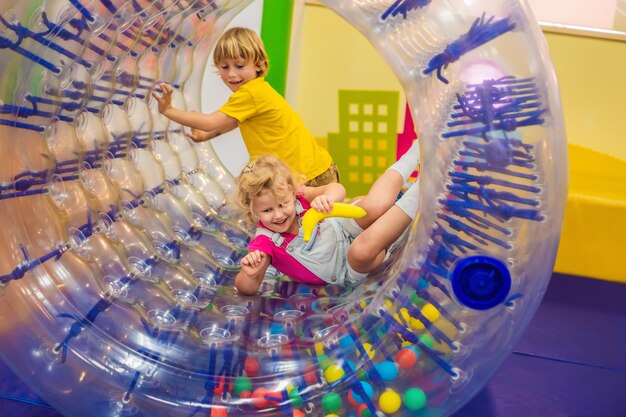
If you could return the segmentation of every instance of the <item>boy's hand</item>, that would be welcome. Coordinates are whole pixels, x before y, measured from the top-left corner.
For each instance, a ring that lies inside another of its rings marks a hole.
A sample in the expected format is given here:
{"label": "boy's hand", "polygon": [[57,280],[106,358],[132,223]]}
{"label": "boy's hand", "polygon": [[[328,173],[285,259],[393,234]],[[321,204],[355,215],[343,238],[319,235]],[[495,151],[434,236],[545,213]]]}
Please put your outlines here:
{"label": "boy's hand", "polygon": [[246,275],[251,276],[255,276],[259,274],[264,265],[264,261],[267,256],[267,254],[258,250],[253,250],[255,251],[250,252],[241,259],[242,270]]}
{"label": "boy's hand", "polygon": [[203,142],[207,140],[211,139],[210,134],[211,133],[201,130],[193,128],[191,132],[186,135],[195,142]]}
{"label": "boy's hand", "polygon": [[311,202],[311,208],[312,208],[322,213],[330,213],[332,210],[334,202],[333,198],[325,194],[323,194],[314,198]]}
{"label": "boy's hand", "polygon": [[159,113],[164,114],[168,109],[172,108],[172,99],[173,87],[166,83],[160,83],[159,86],[162,92],[160,96],[154,91],[150,94],[154,97],[158,104]]}

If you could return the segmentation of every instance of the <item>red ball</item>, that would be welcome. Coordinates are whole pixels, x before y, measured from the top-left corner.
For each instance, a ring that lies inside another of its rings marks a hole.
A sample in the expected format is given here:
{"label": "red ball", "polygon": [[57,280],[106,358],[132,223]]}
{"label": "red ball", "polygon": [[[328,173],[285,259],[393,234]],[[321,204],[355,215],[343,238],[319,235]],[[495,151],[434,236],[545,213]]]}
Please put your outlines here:
{"label": "red ball", "polygon": [[240,398],[251,398],[252,394],[251,391],[247,390],[244,390],[240,392],[239,395]]}
{"label": "red ball", "polygon": [[357,413],[358,417],[370,417],[371,415],[371,413],[366,404],[360,404],[357,408]]}
{"label": "red ball", "polygon": [[267,408],[268,407],[270,403],[269,402],[265,397],[266,394],[268,394],[268,390],[264,388],[260,387],[262,388],[257,388],[252,394],[252,402],[255,407],[259,409]]}
{"label": "red ball", "polygon": [[411,349],[407,348],[403,348],[398,352],[396,357],[396,361],[399,366],[404,369],[408,369],[414,366],[417,362],[417,356],[415,352]]}
{"label": "red ball", "polygon": [[293,417],[305,417],[305,415],[301,410],[295,409],[293,411]]}
{"label": "red ball", "polygon": [[211,412],[210,417],[226,417],[228,416],[227,409],[223,407],[213,407],[212,409],[211,407]]}
{"label": "red ball", "polygon": [[260,368],[259,364],[257,360],[251,357],[247,357],[245,360],[244,365],[244,369],[248,377],[253,377],[258,374]]}
{"label": "red ball", "polygon": [[347,397],[348,403],[355,407],[357,407],[360,405],[353,397],[352,393],[352,389],[349,389]]}
{"label": "red ball", "polygon": [[305,382],[312,385],[318,383],[318,378],[316,373],[313,369],[312,367],[308,366],[304,371],[304,378]]}

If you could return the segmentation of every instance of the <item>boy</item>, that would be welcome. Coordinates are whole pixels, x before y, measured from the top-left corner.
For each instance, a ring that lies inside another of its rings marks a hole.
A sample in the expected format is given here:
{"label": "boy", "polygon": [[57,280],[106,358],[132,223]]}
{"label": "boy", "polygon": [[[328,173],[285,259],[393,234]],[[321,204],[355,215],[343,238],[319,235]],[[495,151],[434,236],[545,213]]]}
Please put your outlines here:
{"label": "boy", "polygon": [[222,80],[233,93],[226,104],[212,114],[205,114],[183,110],[172,107],[171,98],[173,88],[165,83],[160,84],[162,95],[152,94],[158,103],[159,111],[170,120],[192,128],[189,138],[197,142],[206,141],[239,127],[245,144],[252,159],[264,154],[271,153],[281,159],[296,172],[305,175],[308,186],[317,186],[339,181],[338,171],[329,153],[317,143],[300,118],[281,95],[276,92],[264,79],[268,71],[268,58],[262,41],[255,32],[247,28],[235,27],[225,32],[218,41],[214,53],[214,63],[218,69]]}

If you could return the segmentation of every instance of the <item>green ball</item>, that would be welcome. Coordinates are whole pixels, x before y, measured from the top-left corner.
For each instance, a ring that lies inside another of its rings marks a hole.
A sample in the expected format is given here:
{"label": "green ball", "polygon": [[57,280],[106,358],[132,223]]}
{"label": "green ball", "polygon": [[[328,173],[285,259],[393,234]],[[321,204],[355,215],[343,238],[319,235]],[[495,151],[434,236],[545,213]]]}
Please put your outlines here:
{"label": "green ball", "polygon": [[418,296],[417,292],[413,292],[410,297],[410,300],[413,305],[419,308],[425,304],[425,300]]}
{"label": "green ball", "polygon": [[427,334],[422,334],[418,339],[425,345],[429,348],[432,349],[435,343],[435,341],[433,337],[431,335]]}
{"label": "green ball", "polygon": [[323,353],[322,355],[318,355],[318,360],[320,367],[322,370],[326,370],[329,366],[333,364],[333,361],[325,355]]}
{"label": "green ball", "polygon": [[360,381],[367,381],[369,378],[368,372],[364,369],[361,368],[356,371],[357,379]]}
{"label": "green ball", "polygon": [[247,377],[243,376],[236,378],[233,385],[233,389],[235,394],[238,395],[243,391],[252,391],[252,384],[251,380]]}
{"label": "green ball", "polygon": [[298,407],[302,406],[303,402],[302,398],[299,393],[298,388],[293,388],[289,393],[289,397],[292,401],[291,405],[294,407]]}
{"label": "green ball", "polygon": [[413,387],[406,391],[403,397],[403,402],[407,409],[412,411],[416,411],[421,409],[425,406],[427,399],[425,393],[421,389]]}
{"label": "green ball", "polygon": [[332,392],[323,396],[321,403],[323,409],[328,412],[335,412],[341,409],[342,403],[341,397],[337,394]]}

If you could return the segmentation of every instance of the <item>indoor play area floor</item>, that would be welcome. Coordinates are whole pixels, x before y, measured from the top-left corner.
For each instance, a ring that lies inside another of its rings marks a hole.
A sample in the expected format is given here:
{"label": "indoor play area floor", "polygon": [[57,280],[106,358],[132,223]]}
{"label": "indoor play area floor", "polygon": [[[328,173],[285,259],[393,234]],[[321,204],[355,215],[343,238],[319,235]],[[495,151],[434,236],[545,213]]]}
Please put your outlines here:
{"label": "indoor play area floor", "polygon": [[[539,309],[512,353],[481,392],[453,417],[626,417],[626,284],[579,277],[555,273]],[[59,413],[43,402],[15,377],[5,365],[0,363],[0,417],[62,417]]]}

